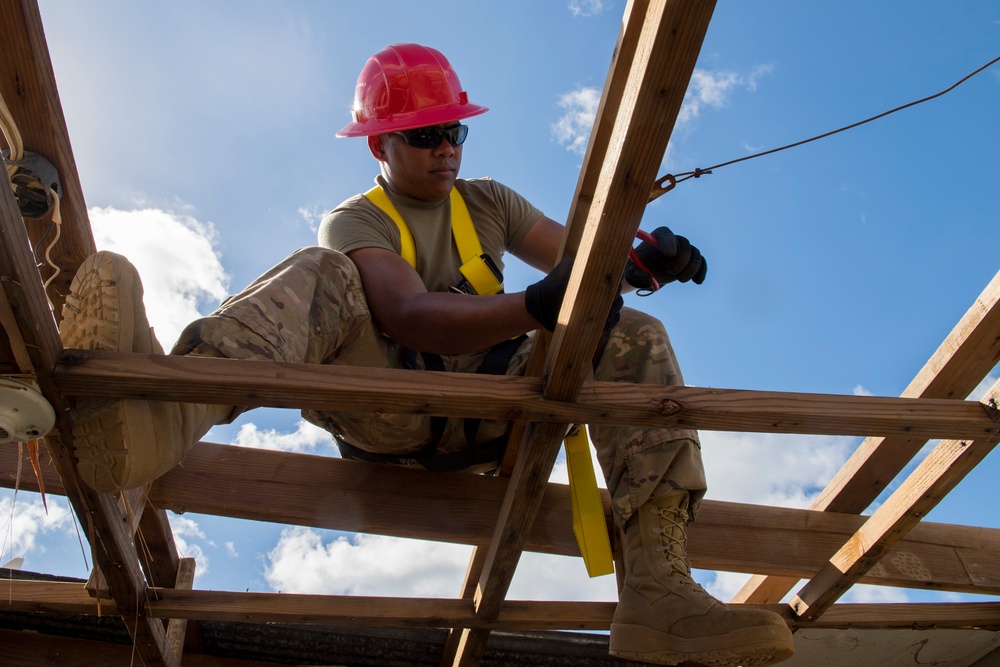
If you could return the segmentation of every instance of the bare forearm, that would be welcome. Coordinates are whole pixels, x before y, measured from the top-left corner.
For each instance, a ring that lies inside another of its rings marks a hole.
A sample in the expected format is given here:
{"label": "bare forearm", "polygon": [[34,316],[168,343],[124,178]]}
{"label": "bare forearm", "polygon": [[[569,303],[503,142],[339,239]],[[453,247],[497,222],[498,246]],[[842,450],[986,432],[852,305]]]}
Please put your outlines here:
{"label": "bare forearm", "polygon": [[525,309],[523,292],[488,296],[474,296],[450,293],[432,292],[416,295],[399,308],[391,322],[375,321],[387,335],[398,343],[414,350],[442,354],[455,354],[478,351],[510,338],[538,328],[539,324]]}

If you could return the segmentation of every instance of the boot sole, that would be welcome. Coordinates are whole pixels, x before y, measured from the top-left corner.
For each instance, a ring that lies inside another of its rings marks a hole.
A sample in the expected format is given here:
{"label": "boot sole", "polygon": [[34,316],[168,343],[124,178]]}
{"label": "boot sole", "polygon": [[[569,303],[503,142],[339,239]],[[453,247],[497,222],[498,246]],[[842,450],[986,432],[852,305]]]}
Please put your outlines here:
{"label": "boot sole", "polygon": [[80,476],[90,487],[99,492],[116,492],[131,485],[129,479],[131,458],[126,443],[143,437],[150,438],[155,436],[148,434],[127,436],[127,424],[152,424],[152,415],[147,402],[134,400],[96,399],[79,399],[76,404],[76,422],[73,429],[73,435]]}
{"label": "boot sole", "polygon": [[[141,309],[141,282],[130,266],[109,253],[97,253],[84,261],[66,299],[61,334],[63,345],[71,348],[142,352],[162,351],[147,330],[144,313]],[[135,447],[144,443],[155,443],[153,411],[148,402],[136,400],[81,398],[76,401],[73,438],[79,473],[84,482],[98,492],[113,492],[144,483],[145,479],[132,480],[136,452],[129,452],[128,443]]]}
{"label": "boot sole", "polygon": [[612,624],[609,646],[611,656],[655,664],[674,665],[686,661],[694,662],[709,667],[758,667],[786,660],[794,654],[794,643],[788,639],[786,629],[775,627],[756,627],[744,628],[722,635],[693,639],[684,639],[640,625]]}
{"label": "boot sole", "polygon": [[[89,257],[84,263],[66,298],[62,334],[64,347],[120,351],[147,351],[133,349],[135,315],[132,301],[133,293],[136,288],[134,275],[127,271],[119,272],[111,261],[100,254]],[[82,297],[81,294],[94,295],[89,298]]]}

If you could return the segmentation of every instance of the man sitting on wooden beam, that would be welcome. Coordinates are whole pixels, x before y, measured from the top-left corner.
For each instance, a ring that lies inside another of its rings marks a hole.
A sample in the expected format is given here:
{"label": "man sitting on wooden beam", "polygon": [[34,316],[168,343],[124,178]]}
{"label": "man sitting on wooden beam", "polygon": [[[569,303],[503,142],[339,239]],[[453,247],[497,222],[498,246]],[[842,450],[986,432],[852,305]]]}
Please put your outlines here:
{"label": "man sitting on wooden beam", "polygon": [[[538,326],[554,330],[573,260],[556,261],[564,230],[513,190],[491,179],[458,179],[468,127],[460,122],[488,111],[470,102],[449,62],[439,51],[415,44],[395,44],[369,58],[358,79],[352,120],[337,135],[365,138],[380,170],[375,187],[340,204],[322,221],[318,247],[297,250],[215,311],[187,326],[171,354],[386,368],[523,375]],[[761,665],[791,657],[792,636],[780,616],[763,610],[726,607],[692,580],[685,548],[686,529],[707,489],[697,432],[689,430],[594,426],[589,429],[611,494],[614,519],[625,535],[626,578],[609,636],[612,655],[660,664]],[[82,399],[77,402],[74,439],[84,482],[105,493],[148,483],[181,461],[186,450],[214,425],[232,420],[242,408],[129,400]],[[490,472],[499,465],[509,424],[500,421],[306,410],[303,417],[333,433],[345,457],[450,471]],[[66,300],[61,336],[66,347],[162,353],[146,321],[139,276],[124,257],[101,251],[82,264]],[[619,295],[605,321],[606,342],[593,372],[597,380],[662,385],[684,384],[663,324],[646,314],[622,307]],[[708,268],[698,249],[663,226],[638,247],[638,261],[627,265],[622,288],[652,289],[672,281],[702,283]],[[547,274],[523,292],[504,293],[501,279],[506,251]]]}

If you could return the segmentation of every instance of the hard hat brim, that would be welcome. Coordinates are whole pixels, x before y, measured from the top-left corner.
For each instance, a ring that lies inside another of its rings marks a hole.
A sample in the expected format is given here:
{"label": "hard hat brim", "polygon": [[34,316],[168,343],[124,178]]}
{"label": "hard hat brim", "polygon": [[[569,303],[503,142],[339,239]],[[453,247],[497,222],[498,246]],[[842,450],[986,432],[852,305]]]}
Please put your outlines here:
{"label": "hard hat brim", "polygon": [[487,112],[489,108],[469,103],[458,105],[451,105],[437,109],[423,109],[416,113],[397,114],[385,119],[369,119],[365,122],[352,121],[336,133],[337,138],[370,136],[426,127],[470,118]]}

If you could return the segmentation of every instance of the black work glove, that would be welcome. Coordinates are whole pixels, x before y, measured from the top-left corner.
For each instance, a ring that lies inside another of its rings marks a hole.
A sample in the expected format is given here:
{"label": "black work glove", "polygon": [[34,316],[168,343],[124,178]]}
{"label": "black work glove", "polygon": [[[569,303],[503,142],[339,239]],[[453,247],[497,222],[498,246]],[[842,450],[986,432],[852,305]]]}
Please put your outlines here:
{"label": "black work glove", "polygon": [[[659,227],[650,234],[657,240],[656,245],[643,240],[635,250],[639,259],[649,270],[661,286],[674,281],[685,282],[692,281],[700,285],[705,279],[707,271],[707,263],[698,249],[684,237],[673,234],[667,227]],[[625,268],[624,279],[632,286],[641,289],[648,289],[652,287],[652,281],[649,274],[636,266],[630,259]]]}
{"label": "black work glove", "polygon": [[554,331],[573,265],[573,258],[565,258],[539,281],[528,286],[525,291],[525,306],[529,314],[533,317],[545,328],[549,331]]}
{"label": "black work glove", "polygon": [[[548,274],[541,280],[527,287],[525,293],[525,306],[528,312],[544,327],[550,331],[554,331],[573,265],[573,258],[565,258]],[[619,288],[608,314],[604,324],[604,330],[608,331],[619,321],[623,300],[620,291],[621,287],[619,282]]]}

